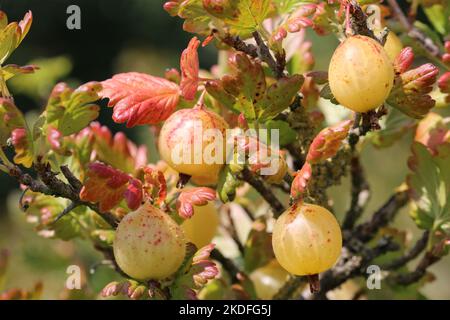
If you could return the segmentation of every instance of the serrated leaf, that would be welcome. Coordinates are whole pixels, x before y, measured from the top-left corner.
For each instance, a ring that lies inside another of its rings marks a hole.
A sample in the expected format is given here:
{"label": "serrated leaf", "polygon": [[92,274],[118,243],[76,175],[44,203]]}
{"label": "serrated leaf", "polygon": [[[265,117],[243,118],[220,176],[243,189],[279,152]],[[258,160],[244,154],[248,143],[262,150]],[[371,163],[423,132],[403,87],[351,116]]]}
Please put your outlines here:
{"label": "serrated leaf", "polygon": [[89,164],[86,176],[86,180],[84,181],[82,190],[80,192],[80,199],[95,203],[99,203],[99,207],[100,211],[104,212],[108,211],[118,205],[121,200],[124,199],[124,194],[126,191],[131,177],[121,171],[99,162],[96,162]]}
{"label": "serrated leaf", "polygon": [[216,194],[215,190],[207,187],[197,187],[195,188],[191,188],[187,190],[182,190],[177,200],[176,205],[179,216],[185,219],[191,218],[194,213],[194,206],[201,206],[205,205],[210,201],[216,200]]}
{"label": "serrated leaf", "polygon": [[195,290],[201,289],[208,281],[213,279],[218,275],[219,271],[215,263],[210,260],[210,253],[215,248],[214,244],[210,244],[198,250],[189,260],[191,263],[187,269],[183,268],[184,272],[182,273],[178,272],[175,280],[170,289],[172,299],[179,300],[183,299],[194,300],[198,298]]}
{"label": "serrated leaf", "polygon": [[101,89],[100,83],[95,82],[89,82],[73,90],[64,83],[60,83],[55,86],[50,96],[46,109],[47,124],[53,126],[65,136],[67,136],[80,131],[87,126],[90,122],[98,117],[99,111],[99,107],[94,102],[100,99],[98,93]]}
{"label": "serrated leaf", "polygon": [[146,198],[150,199],[157,204],[161,204],[166,198],[167,194],[167,184],[163,172],[162,172],[148,166],[144,168],[144,183],[143,188]]}
{"label": "serrated leaf", "polygon": [[256,104],[261,111],[258,116],[258,119],[263,122],[272,119],[284,110],[287,109],[292,102],[295,96],[300,89],[304,81],[304,77],[301,75],[293,75],[295,76],[281,78],[270,86],[267,91],[263,98]]}
{"label": "serrated leaf", "polygon": [[237,11],[236,15],[232,17],[228,17],[222,20],[229,26],[231,34],[239,36],[243,38],[249,37],[252,32],[256,31],[268,15],[270,10],[270,0],[240,0],[237,4]]}
{"label": "serrated leaf", "polygon": [[249,273],[256,269],[265,265],[274,258],[274,255],[272,247],[272,241],[271,234],[267,230],[267,224],[264,218],[259,218],[253,222],[252,227],[248,235],[244,248],[244,260],[245,270]]}
{"label": "serrated leaf", "polygon": [[347,120],[330,127],[328,127],[320,131],[313,140],[309,148],[306,160],[312,164],[320,162],[332,157],[336,154],[340,147],[342,142],[347,136],[351,126],[352,122],[351,120]]}
{"label": "serrated leaf", "polygon": [[147,149],[145,145],[137,145],[127,138],[123,132],[117,132],[114,136],[107,126],[102,126],[97,122],[93,122],[85,131],[80,133],[80,137],[84,135],[90,136],[92,137],[93,149],[95,151],[96,159],[122,171],[131,174],[135,173],[140,168],[147,164]]}
{"label": "serrated leaf", "polygon": [[376,147],[381,148],[388,147],[392,145],[401,138],[409,131],[414,127],[415,123],[412,119],[408,117],[397,109],[391,109],[386,117],[385,122],[381,130],[376,131],[371,133],[370,137],[371,141]]}
{"label": "serrated leaf", "polygon": [[430,229],[434,231],[440,230],[446,232],[440,228],[450,220],[450,167],[448,164],[450,160],[450,145],[448,142],[439,149],[439,154],[432,156],[425,146],[415,141],[412,146],[412,155],[408,162],[409,167],[412,172],[407,176],[407,183],[410,191],[410,195],[414,203],[415,207],[413,211],[413,216],[416,222],[420,227]]}
{"label": "serrated leaf", "polygon": [[211,17],[207,14],[204,8],[201,0],[186,0],[184,1],[180,1],[180,4],[178,8],[178,16],[185,20],[183,25],[183,29],[188,32],[195,33],[203,35],[209,35],[210,31],[209,25],[211,21]]}
{"label": "serrated leaf", "polygon": [[180,85],[181,95],[187,100],[193,100],[196,96],[199,79],[199,61],[197,49],[201,42],[194,36],[189,43],[188,47],[182,52],[180,64],[181,74],[181,80]]}
{"label": "serrated leaf", "polygon": [[179,101],[180,94],[180,90],[177,84],[165,79],[141,73],[133,72],[118,74],[109,79],[102,82],[103,89],[100,94],[101,97],[110,99],[108,106],[113,107],[113,120],[118,123],[127,123],[127,127],[132,127],[136,125],[151,124],[156,124],[167,119],[175,109]]}

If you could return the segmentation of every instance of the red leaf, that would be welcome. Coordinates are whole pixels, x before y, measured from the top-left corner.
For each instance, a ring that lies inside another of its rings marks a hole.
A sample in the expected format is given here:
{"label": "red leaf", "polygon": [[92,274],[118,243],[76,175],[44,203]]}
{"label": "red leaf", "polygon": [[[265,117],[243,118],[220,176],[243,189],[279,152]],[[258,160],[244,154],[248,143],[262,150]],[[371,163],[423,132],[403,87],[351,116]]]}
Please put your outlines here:
{"label": "red leaf", "polygon": [[113,116],[113,120],[118,123],[127,123],[127,127],[132,127],[136,125],[151,124],[155,124],[165,120],[170,116],[178,104],[180,91],[178,85],[168,80],[141,73],[133,72],[118,74],[109,79],[102,82],[103,88],[99,96],[110,98],[108,106],[114,106]]}
{"label": "red leaf", "polygon": [[125,192],[124,193],[124,197],[126,201],[127,205],[131,210],[135,210],[142,204],[143,194],[142,184],[140,180],[132,178],[129,182],[128,186]]}
{"label": "red leaf", "polygon": [[96,203],[99,203],[100,211],[105,212],[113,208],[124,198],[124,194],[127,189],[127,185],[130,179],[130,176],[120,171],[102,163],[95,162],[88,165],[87,178],[81,191],[80,192],[80,199],[84,201],[88,201]]}
{"label": "red leaf", "polygon": [[311,165],[307,162],[305,162],[305,163],[301,169],[297,172],[296,171],[295,177],[291,185],[291,190],[290,195],[293,200],[296,200],[302,197],[306,190],[312,174],[312,170]]}
{"label": "red leaf", "polygon": [[186,219],[192,217],[194,210],[194,206],[201,206],[206,205],[208,201],[213,201],[216,197],[216,193],[213,189],[205,187],[198,187],[187,190],[183,190],[179,196],[177,200],[177,207],[178,213],[181,217]]}
{"label": "red leaf", "polygon": [[165,178],[163,172],[154,169],[150,167],[144,167],[144,185],[143,189],[146,196],[153,200],[156,198],[156,204],[161,204],[165,199],[167,195],[167,187]]}
{"label": "red leaf", "polygon": [[396,73],[400,74],[404,72],[409,69],[409,68],[413,62],[414,58],[414,54],[412,48],[410,47],[405,47],[395,59],[393,65],[394,63],[394,69]]}
{"label": "red leaf", "polygon": [[187,100],[193,100],[196,94],[199,80],[199,62],[197,49],[198,49],[200,42],[195,36],[189,43],[187,48],[183,52],[181,56],[180,65],[181,71],[182,73],[180,87],[182,96]]}
{"label": "red leaf", "polygon": [[328,127],[319,132],[314,139],[311,144],[308,152],[306,160],[312,164],[320,162],[334,156],[337,152],[341,144],[342,140],[346,138],[352,122],[351,120],[346,120],[332,127]]}

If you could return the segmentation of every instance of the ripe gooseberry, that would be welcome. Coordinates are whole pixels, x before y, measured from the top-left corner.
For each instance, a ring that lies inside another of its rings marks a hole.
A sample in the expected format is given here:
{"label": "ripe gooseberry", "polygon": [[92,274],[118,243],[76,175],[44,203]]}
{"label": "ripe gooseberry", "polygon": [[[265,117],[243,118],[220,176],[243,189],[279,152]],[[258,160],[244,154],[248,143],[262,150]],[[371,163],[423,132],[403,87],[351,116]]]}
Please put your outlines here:
{"label": "ripe gooseberry", "polygon": [[166,278],[174,273],[181,265],[185,255],[186,243],[184,234],[182,230],[170,216],[150,204],[146,203],[135,211],[128,214],[122,219],[116,231],[113,247],[114,251],[114,255],[118,265],[125,273],[133,278],[140,280],[154,279],[158,280]]}
{"label": "ripe gooseberry", "polygon": [[277,260],[283,268],[295,275],[314,275],[322,272],[332,267],[340,255],[342,247],[342,237],[339,225],[333,214],[323,207],[316,205],[303,203],[294,205],[284,212],[277,220],[274,226],[272,238],[273,249]]}
{"label": "ripe gooseberry", "polygon": [[[207,185],[216,183],[218,179],[219,173],[225,162],[226,155],[225,140],[225,132],[228,126],[225,120],[219,115],[202,107],[195,107],[192,109],[183,109],[176,112],[169,117],[165,122],[161,130],[158,142],[161,158],[171,167],[178,172],[191,176],[196,183]],[[219,134],[205,134],[207,132]],[[211,159],[205,159],[205,155]]]}
{"label": "ripe gooseberry", "polygon": [[330,88],[334,96],[340,104],[356,112],[366,112],[378,107],[383,103],[388,96],[393,86],[394,74],[392,62],[383,48],[378,42],[368,37],[357,35],[348,38],[338,46],[334,53],[330,62],[328,75]]}
{"label": "ripe gooseberry", "polygon": [[201,248],[209,244],[216,234],[219,223],[219,219],[218,215],[217,210],[213,203],[209,202],[209,203],[203,206],[194,206],[194,213],[192,217],[184,221],[181,226],[185,233],[187,240],[195,244],[197,248]]}

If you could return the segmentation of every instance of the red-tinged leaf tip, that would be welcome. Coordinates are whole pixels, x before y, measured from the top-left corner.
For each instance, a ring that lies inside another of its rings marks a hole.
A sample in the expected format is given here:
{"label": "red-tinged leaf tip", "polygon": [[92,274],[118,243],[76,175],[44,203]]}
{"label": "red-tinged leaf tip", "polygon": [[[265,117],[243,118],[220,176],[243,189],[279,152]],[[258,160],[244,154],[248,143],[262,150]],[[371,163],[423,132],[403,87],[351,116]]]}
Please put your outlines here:
{"label": "red-tinged leaf tip", "polygon": [[176,16],[178,13],[179,6],[179,2],[177,1],[169,1],[165,3],[164,3],[163,7],[165,11],[166,11],[172,16]]}
{"label": "red-tinged leaf tip", "polygon": [[167,119],[175,109],[179,100],[179,88],[177,84],[165,79],[141,73],[133,72],[118,74],[109,79],[102,82],[103,89],[99,95],[110,99],[108,106],[114,107],[113,114],[113,120],[118,123],[127,123],[127,127],[132,127],[136,125],[152,124],[156,124]]}
{"label": "red-tinged leaf tip", "polygon": [[342,142],[346,137],[353,122],[352,120],[346,120],[334,126],[326,128],[319,132],[313,140],[310,146],[307,156],[306,160],[312,164],[320,162],[332,157],[336,154],[340,147]]}
{"label": "red-tinged leaf tip", "polygon": [[167,194],[167,184],[163,172],[160,171],[147,166],[144,169],[144,184],[143,188],[146,197],[152,200],[157,204],[161,204],[166,198]]}
{"label": "red-tinged leaf tip", "polygon": [[124,194],[124,197],[126,201],[127,205],[131,210],[135,210],[140,206],[142,202],[143,196],[142,184],[140,180],[132,178],[129,182],[128,186]]}
{"label": "red-tinged leaf tip", "polygon": [[194,210],[194,206],[201,206],[205,205],[210,201],[215,200],[216,196],[216,192],[212,189],[207,187],[197,187],[186,190],[183,190],[180,194],[177,200],[176,204],[178,213],[182,218],[186,219],[192,217]]}
{"label": "red-tinged leaf tip", "polygon": [[[437,83],[439,88],[442,93],[450,94],[450,72],[446,72],[439,78]],[[447,99],[449,98],[448,96]]]}
{"label": "red-tinged leaf tip", "polygon": [[405,47],[399,54],[395,59],[393,65],[394,63],[394,69],[396,73],[400,74],[404,72],[410,68],[414,59],[414,55],[413,51],[411,47]]}
{"label": "red-tinged leaf tip", "polygon": [[193,258],[193,262],[198,262],[200,261],[209,259],[212,251],[215,247],[215,243],[211,243],[199,249],[195,254]]}
{"label": "red-tinged leaf tip", "polygon": [[113,208],[124,198],[124,194],[127,189],[128,183],[131,177],[121,171],[99,162],[89,163],[84,185],[80,193],[80,200],[99,203],[100,211],[105,212]]}
{"label": "red-tinged leaf tip", "polygon": [[202,43],[202,47],[206,47],[212,40],[213,42],[214,36],[214,34],[212,33],[206,37],[203,41]]}
{"label": "red-tinged leaf tip", "polygon": [[166,70],[165,74],[165,78],[170,81],[175,83],[178,84],[180,83],[181,77],[180,73],[177,69],[173,68],[169,68],[171,69]]}
{"label": "red-tinged leaf tip", "polygon": [[197,91],[199,79],[198,72],[199,74],[199,65],[198,52],[197,52],[200,42],[195,36],[189,43],[187,48],[183,52],[180,59],[181,79],[180,87],[182,96],[187,100],[193,100],[195,97]]}
{"label": "red-tinged leaf tip", "polygon": [[426,146],[429,152],[434,156],[438,156],[440,146],[445,144],[450,143],[450,118],[444,118],[437,113],[429,112],[419,123],[417,127],[415,136],[414,140]]}
{"label": "red-tinged leaf tip", "polygon": [[291,185],[291,188],[290,195],[293,200],[297,200],[302,198],[303,194],[306,192],[308,184],[311,178],[312,174],[312,170],[311,166],[309,162],[305,162],[305,163],[301,169],[297,172],[296,171],[295,177]]}

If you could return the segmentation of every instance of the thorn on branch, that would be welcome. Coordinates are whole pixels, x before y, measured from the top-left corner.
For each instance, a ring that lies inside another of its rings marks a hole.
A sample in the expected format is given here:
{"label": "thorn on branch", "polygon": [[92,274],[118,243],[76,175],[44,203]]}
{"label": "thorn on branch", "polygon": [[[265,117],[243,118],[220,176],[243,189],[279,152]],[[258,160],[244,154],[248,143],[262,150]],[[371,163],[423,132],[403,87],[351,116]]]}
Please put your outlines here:
{"label": "thorn on branch", "polygon": [[80,205],[74,202],[72,202],[53,220],[53,224],[57,222],[63,217],[73,210],[74,209]]}

